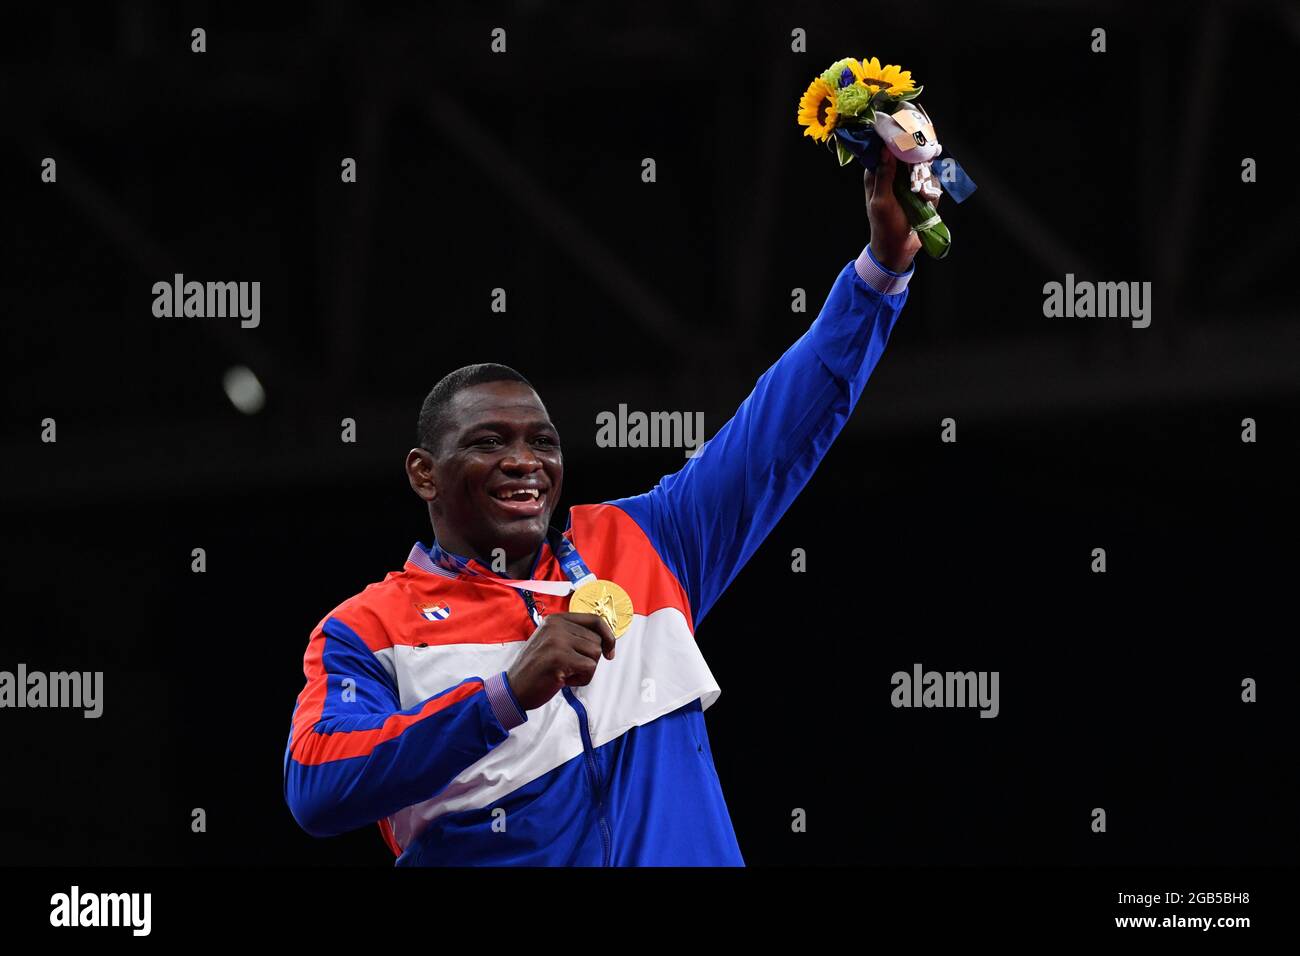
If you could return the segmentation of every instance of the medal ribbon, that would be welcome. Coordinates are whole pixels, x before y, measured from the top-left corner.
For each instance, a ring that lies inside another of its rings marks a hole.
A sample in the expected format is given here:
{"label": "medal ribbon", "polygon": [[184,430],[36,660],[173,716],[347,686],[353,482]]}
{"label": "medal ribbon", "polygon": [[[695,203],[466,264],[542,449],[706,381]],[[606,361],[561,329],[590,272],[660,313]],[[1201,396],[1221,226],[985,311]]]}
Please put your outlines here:
{"label": "medal ribbon", "polygon": [[597,580],[596,575],[587,566],[571,541],[565,538],[552,528],[548,530],[547,538],[566,576],[569,580],[574,590],[583,585]]}
{"label": "medal ribbon", "polygon": [[[598,580],[596,575],[592,573],[573,544],[552,527],[547,534],[547,540],[569,581],[565,582],[538,580],[518,580],[496,577],[485,577],[486,580],[522,591],[529,591],[557,596],[566,596],[582,585]],[[475,574],[463,560],[449,552],[443,551],[444,555],[450,558],[465,572]]]}

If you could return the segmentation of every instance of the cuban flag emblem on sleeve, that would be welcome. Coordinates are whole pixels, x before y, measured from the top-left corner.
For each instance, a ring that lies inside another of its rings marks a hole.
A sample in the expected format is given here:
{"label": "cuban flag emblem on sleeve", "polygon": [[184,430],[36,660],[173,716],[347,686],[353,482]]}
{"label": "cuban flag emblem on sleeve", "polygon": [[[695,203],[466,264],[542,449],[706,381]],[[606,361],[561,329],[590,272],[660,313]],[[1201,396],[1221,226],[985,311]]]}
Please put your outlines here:
{"label": "cuban flag emblem on sleeve", "polygon": [[423,604],[417,605],[417,608],[425,619],[432,621],[439,621],[447,619],[451,613],[449,606],[442,604],[434,603],[436,604]]}

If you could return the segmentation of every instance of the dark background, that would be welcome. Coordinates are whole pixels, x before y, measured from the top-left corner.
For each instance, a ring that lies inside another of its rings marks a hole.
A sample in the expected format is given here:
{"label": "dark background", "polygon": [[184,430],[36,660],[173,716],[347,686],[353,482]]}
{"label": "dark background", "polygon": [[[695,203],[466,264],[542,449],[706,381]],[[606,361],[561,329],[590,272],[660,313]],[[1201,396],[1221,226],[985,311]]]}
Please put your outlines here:
{"label": "dark background", "polygon": [[[808,80],[842,55],[874,55],[912,70],[944,144],[980,186],[968,202],[943,206],[955,243],[945,262],[919,258],[907,306],[855,415],[810,485],[697,633],[723,694],[706,719],[743,853],[749,863],[1281,863],[1297,859],[1295,454],[1300,397],[1294,261],[1296,139],[1287,110],[1300,23],[1294,4],[1103,4],[802,4],[786,9],[728,2],[639,5],[534,0],[486,8],[128,3],[44,10],[0,33],[5,117],[3,493],[5,614],[0,669],[105,670],[105,713],[0,710],[0,863],[391,863],[375,828],[320,842],[300,832],[282,800],[281,764],[308,634],[326,611],[399,565],[429,525],[401,470],[423,394],[445,371],[476,360],[511,363],[536,383],[566,441],[566,506],[639,492],[682,463],[681,451],[596,448],[594,418],[602,409],[703,410],[710,435],[815,314],[836,275],[869,238],[859,176],[801,135],[794,112]],[[889,675],[919,660],[928,669],[1001,671],[1001,714],[891,708]],[[262,323],[153,317],[151,285],[172,277],[262,282]],[[1043,285],[1078,278],[1153,282],[1153,321],[1043,318]],[[221,375],[233,365],[250,366],[267,389],[266,409],[246,417],[225,398]],[[358,183],[339,182],[342,157],[358,159]],[[489,52],[492,27],[506,27],[508,54]],[[792,288],[807,289],[809,313],[790,313]],[[1240,702],[1243,677],[1259,681],[1259,703]],[[207,29],[208,53],[190,53],[192,27]],[[57,158],[58,183],[40,182],[42,157]],[[1107,548],[1108,573],[1090,573],[1092,548]],[[958,443],[938,441],[943,417],[957,419]],[[1090,53],[1092,28],[1108,30],[1108,53]],[[492,288],[508,290],[508,313],[489,311]],[[40,442],[42,418],[57,419],[58,444]],[[339,441],[341,418],[357,420],[358,443]],[[207,549],[208,573],[190,573],[193,547]],[[791,833],[792,808],[808,810],[808,833]],[[807,549],[808,573],[790,572],[793,547]],[[1258,443],[1240,442],[1242,418],[1258,421]],[[1244,156],[1258,160],[1259,182],[1240,181]],[[790,52],[792,28],[807,30],[808,53]],[[208,833],[190,832],[192,808],[207,810]],[[1108,811],[1108,833],[1089,830],[1097,806]],[[658,182],[640,181],[645,156],[656,159]]]}

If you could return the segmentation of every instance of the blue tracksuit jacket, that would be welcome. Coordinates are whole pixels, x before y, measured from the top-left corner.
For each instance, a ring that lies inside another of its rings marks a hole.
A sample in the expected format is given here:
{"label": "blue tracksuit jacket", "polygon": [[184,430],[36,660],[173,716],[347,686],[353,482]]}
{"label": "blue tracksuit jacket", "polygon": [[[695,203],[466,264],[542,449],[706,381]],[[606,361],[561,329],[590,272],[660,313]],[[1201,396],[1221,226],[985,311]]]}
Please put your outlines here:
{"label": "blue tracksuit jacket", "polygon": [[[536,627],[529,600],[541,614],[564,610],[568,599],[505,587],[489,568],[416,543],[404,565],[330,612],[311,633],[304,660],[305,686],[297,699],[284,758],[284,798],[305,831],[322,837],[377,822],[399,865],[744,865],[714,765],[703,714],[720,692],[695,641],[694,630],[806,483],[857,403],[907,297],[908,274],[888,273],[866,250],[840,272],[816,321],[761,378],[736,413],[684,467],[641,496],[571,508],[565,533],[596,576],[619,583],[632,597],[635,616],[612,661],[601,660],[589,686],[566,689],[540,708],[521,711],[504,676]],[[548,543],[541,548],[532,579],[566,581]]]}

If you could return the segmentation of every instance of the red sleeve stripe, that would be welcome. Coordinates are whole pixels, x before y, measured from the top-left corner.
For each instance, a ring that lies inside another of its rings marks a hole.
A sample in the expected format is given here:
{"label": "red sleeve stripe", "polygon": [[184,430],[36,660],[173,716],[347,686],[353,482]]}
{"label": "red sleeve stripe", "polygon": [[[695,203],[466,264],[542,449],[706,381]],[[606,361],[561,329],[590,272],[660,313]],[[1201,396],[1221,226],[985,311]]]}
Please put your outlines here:
{"label": "red sleeve stripe", "polygon": [[292,751],[293,759],[305,766],[313,766],[333,761],[368,755],[378,746],[401,735],[410,726],[482,690],[484,685],[478,680],[469,681],[438,697],[430,698],[416,714],[392,714],[379,728],[333,733],[306,733],[296,739]]}
{"label": "red sleeve stripe", "polygon": [[304,659],[304,672],[307,682],[298,699],[294,714],[292,742],[291,750],[296,751],[301,737],[310,731],[321,717],[327,692],[327,676],[322,663],[324,642],[323,623],[311,637]]}
{"label": "red sleeve stripe", "polygon": [[400,857],[402,853],[402,849],[397,842],[390,822],[387,817],[377,822],[378,827],[385,842],[388,847],[393,853],[395,857]]}

